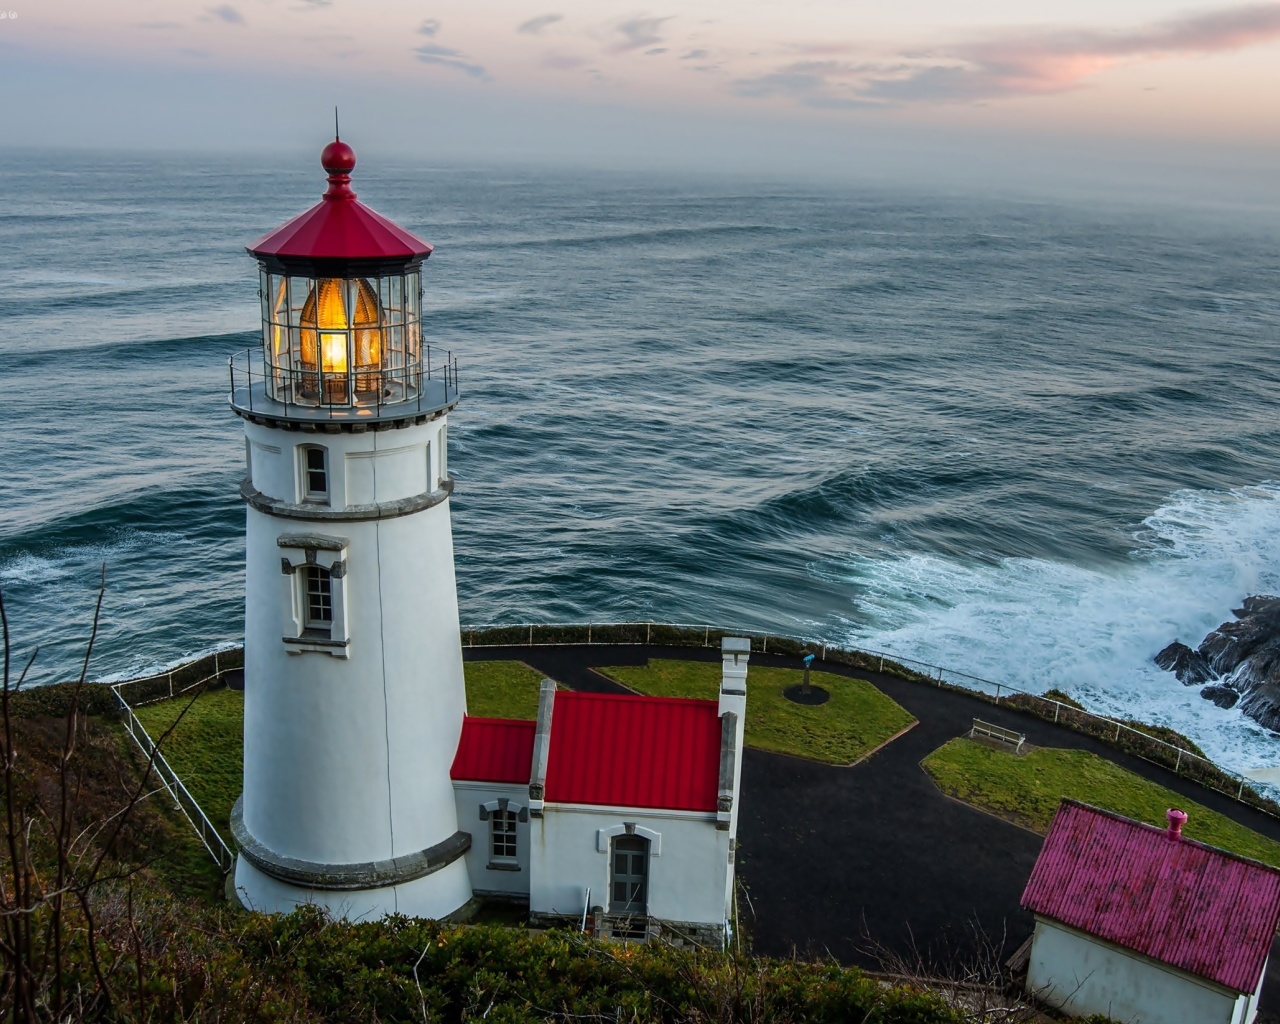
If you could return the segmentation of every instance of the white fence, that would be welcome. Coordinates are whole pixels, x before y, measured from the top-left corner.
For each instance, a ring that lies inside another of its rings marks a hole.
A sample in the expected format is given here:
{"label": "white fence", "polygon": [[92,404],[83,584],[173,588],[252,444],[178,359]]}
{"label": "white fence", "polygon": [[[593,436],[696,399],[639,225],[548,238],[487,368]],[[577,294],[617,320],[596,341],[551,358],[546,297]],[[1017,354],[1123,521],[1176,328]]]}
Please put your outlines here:
{"label": "white fence", "polygon": [[225,873],[234,868],[235,856],[202,809],[164,757],[116,686],[112,686],[113,690],[121,709],[126,730],[145,756],[177,807],[192,826],[211,857]]}

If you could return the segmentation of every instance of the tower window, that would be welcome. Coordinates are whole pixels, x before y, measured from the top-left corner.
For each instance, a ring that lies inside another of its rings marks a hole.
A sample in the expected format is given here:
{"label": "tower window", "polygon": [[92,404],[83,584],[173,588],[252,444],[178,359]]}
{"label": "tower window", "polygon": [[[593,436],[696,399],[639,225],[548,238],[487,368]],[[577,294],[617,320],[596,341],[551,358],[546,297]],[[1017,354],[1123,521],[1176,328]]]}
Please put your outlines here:
{"label": "tower window", "polygon": [[517,813],[509,810],[499,810],[491,813],[490,818],[491,842],[491,856],[493,861],[514,861],[517,857]]}
{"label": "tower window", "polygon": [[327,503],[329,499],[329,489],[327,465],[327,450],[319,446],[301,446],[304,500]]}
{"label": "tower window", "polygon": [[305,566],[305,595],[306,599],[305,618],[305,627],[308,632],[321,633],[327,637],[331,632],[333,619],[332,575],[329,570],[313,565]]}

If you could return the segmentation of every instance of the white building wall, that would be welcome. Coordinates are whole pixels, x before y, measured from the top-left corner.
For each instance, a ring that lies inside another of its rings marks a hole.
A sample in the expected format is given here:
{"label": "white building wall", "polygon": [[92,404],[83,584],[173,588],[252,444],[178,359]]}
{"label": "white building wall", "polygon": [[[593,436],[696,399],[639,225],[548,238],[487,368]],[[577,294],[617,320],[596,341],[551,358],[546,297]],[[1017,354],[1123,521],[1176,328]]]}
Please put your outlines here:
{"label": "white building wall", "polygon": [[[472,889],[477,895],[494,894],[514,896],[528,896],[530,889],[530,823],[528,819],[528,786],[455,781],[454,785],[459,828],[472,834],[472,844],[466,858]],[[526,820],[517,822],[517,856],[514,871],[509,864],[495,865],[490,855],[490,821],[482,818],[481,807],[506,798],[510,810],[523,809]]]}
{"label": "white building wall", "polygon": [[[442,492],[436,504],[405,516],[357,521],[273,515],[248,506],[246,545],[244,824],[250,834],[275,854],[319,864],[355,864],[414,854],[449,838],[458,829],[455,796],[448,772],[458,743],[465,706],[449,504]],[[288,431],[246,423],[253,486],[267,498],[300,505],[299,445],[322,445],[328,450],[330,512],[344,511],[351,464],[369,469],[369,484],[356,487],[362,504],[419,497],[427,480],[427,445],[435,449],[445,424],[443,418],[403,429],[334,434]],[[349,645],[338,656],[285,643],[282,638],[299,635],[296,577],[282,573],[279,537],[314,534],[346,541],[342,552],[319,551],[321,565],[341,554],[347,575],[335,583],[335,604],[344,608]],[[414,897],[413,906],[431,907],[430,916],[451,912],[469,899],[466,866],[460,862],[408,885],[418,894],[438,889],[441,898]],[[245,872],[248,900],[259,906],[276,900],[277,883],[264,884],[259,870]],[[297,898],[334,907],[358,903],[353,893],[313,894],[295,889]],[[399,912],[417,913],[400,902]]]}
{"label": "white building wall", "polygon": [[[1161,964],[1052,921],[1038,917],[1028,967],[1027,989],[1033,996],[1072,1015],[1100,1014],[1126,1024],[1250,1024],[1249,999],[1211,982]],[[1256,996],[1251,1002],[1256,1013]]]}
{"label": "white building wall", "polygon": [[648,915],[663,920],[721,926],[730,915],[726,900],[726,874],[729,870],[729,832],[716,829],[715,814],[547,804],[541,817],[532,820],[530,840],[530,911],[534,914],[582,916],[587,886],[591,889],[590,903],[608,909],[611,860],[608,841],[601,843],[600,830],[623,829],[627,822],[633,823],[641,834],[656,833],[660,838],[649,843]]}

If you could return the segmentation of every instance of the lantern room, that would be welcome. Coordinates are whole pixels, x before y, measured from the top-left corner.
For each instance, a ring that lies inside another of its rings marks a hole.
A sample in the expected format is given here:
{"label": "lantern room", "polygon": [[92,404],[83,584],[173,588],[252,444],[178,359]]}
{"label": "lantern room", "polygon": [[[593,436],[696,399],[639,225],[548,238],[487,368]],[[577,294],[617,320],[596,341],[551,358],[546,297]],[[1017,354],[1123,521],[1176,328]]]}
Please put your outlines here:
{"label": "lantern room", "polygon": [[350,182],[356,159],[351,147],[337,138],[323,149],[321,163],[328,176],[328,188],[318,204],[246,248],[259,261],[262,331],[261,357],[251,351],[232,364],[232,405],[238,409],[259,400],[263,412],[289,418],[377,416],[384,407],[412,403],[426,413],[452,404],[452,360],[446,355],[440,367],[432,368],[430,347],[424,344],[421,320],[421,266],[433,247],[359,202]]}

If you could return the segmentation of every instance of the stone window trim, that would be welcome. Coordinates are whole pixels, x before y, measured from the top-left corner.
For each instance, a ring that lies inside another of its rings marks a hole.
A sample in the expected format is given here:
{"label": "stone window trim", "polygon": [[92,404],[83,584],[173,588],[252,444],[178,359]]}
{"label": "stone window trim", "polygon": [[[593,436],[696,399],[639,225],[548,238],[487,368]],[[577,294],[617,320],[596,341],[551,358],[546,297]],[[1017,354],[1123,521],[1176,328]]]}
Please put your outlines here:
{"label": "stone window trim", "polygon": [[[348,565],[346,556],[348,538],[318,534],[301,534],[279,536],[276,543],[281,551],[281,573],[289,579],[292,631],[281,639],[290,654],[313,652],[347,658],[350,641],[346,626],[346,589],[343,584],[347,575]],[[305,609],[307,598],[305,591],[308,573],[298,571],[306,567],[317,567],[329,573],[332,609],[328,636],[307,628]]]}
{"label": "stone window trim", "polygon": [[603,828],[597,830],[597,853],[608,855],[611,848],[611,840],[616,836],[624,834],[642,836],[650,841],[649,854],[652,858],[661,856],[662,836],[660,832],[638,825],[633,822],[623,822],[616,825]]}
{"label": "stone window trim", "polygon": [[505,797],[489,801],[479,804],[479,817],[481,821],[488,821],[491,814],[499,810],[516,813],[519,821],[523,823],[528,822],[529,818],[528,808],[516,801]]}

